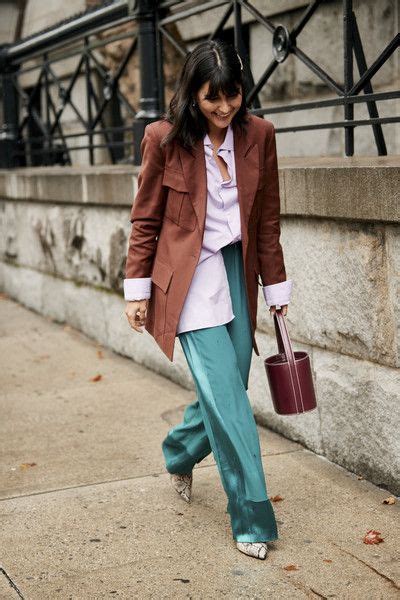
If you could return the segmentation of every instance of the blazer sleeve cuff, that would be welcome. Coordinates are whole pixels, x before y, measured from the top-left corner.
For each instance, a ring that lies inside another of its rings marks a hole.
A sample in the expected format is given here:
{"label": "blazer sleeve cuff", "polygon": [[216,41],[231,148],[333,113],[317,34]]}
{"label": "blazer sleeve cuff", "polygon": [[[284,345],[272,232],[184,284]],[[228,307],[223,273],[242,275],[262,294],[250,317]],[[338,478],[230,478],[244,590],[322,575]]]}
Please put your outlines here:
{"label": "blazer sleeve cuff", "polygon": [[278,305],[280,306],[288,304],[290,300],[293,284],[293,280],[288,280],[275,284],[263,286],[263,293],[265,300],[266,304],[270,307],[271,306]]}
{"label": "blazer sleeve cuff", "polygon": [[134,278],[124,279],[124,297],[126,301],[149,299],[151,296],[151,277],[143,277],[139,278]]}

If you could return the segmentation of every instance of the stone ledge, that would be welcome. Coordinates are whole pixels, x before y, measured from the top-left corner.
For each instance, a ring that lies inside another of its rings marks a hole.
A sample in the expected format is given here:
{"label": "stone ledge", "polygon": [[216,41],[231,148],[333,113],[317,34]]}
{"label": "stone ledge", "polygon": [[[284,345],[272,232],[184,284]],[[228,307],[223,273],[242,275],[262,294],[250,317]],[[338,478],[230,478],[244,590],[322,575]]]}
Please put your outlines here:
{"label": "stone ledge", "polygon": [[84,204],[118,206],[131,206],[136,193],[139,167],[130,167],[114,165],[92,167],[45,167],[9,170],[0,170],[0,197],[6,199],[79,205]]}
{"label": "stone ledge", "polygon": [[288,158],[279,160],[280,172],[282,214],[289,215],[323,217],[362,221],[377,221],[398,223],[400,219],[400,195],[398,183],[400,179],[400,156],[388,157],[353,157],[349,158],[335,157],[307,158]]}
{"label": "stone ledge", "polygon": [[[400,219],[400,195],[398,183],[400,179],[400,156],[378,157],[361,157],[279,158],[279,166],[282,216],[293,216],[325,217],[349,220],[398,223]],[[140,166],[108,165],[91,167],[45,167],[10,170],[0,170],[0,197],[5,199],[72,204],[87,204],[131,207],[137,190],[137,178]]]}

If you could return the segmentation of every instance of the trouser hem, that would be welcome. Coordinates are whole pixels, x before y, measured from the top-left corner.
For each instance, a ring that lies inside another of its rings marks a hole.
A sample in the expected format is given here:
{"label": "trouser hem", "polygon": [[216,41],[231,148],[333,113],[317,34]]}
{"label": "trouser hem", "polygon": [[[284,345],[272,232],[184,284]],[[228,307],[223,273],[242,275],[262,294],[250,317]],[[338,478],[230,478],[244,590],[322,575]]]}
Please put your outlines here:
{"label": "trouser hem", "polygon": [[181,449],[179,455],[179,460],[165,462],[165,466],[167,471],[172,474],[190,474],[192,471],[197,461],[187,452],[183,453]]}
{"label": "trouser hem", "polygon": [[233,538],[237,541],[247,542],[266,541],[272,541],[279,538],[276,519],[270,499],[265,501],[255,502],[241,499],[237,504],[228,501],[227,510],[230,515]]}
{"label": "trouser hem", "polygon": [[259,534],[241,534],[237,536],[238,537],[233,536],[234,541],[241,542],[271,542],[279,539],[279,537],[274,537],[266,539],[264,536],[261,540]]}

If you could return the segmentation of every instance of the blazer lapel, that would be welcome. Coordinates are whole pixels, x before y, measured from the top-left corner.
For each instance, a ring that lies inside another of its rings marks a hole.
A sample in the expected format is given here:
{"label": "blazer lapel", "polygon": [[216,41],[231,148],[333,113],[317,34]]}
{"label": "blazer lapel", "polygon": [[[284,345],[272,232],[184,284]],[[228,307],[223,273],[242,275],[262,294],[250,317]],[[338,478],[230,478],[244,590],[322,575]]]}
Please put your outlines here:
{"label": "blazer lapel", "polygon": [[[255,197],[257,189],[259,176],[259,155],[258,144],[251,141],[250,130],[247,135],[241,134],[236,125],[233,127],[234,133],[234,146],[236,173],[236,177],[238,192],[238,197],[240,208],[242,223],[242,234],[247,231],[247,227],[248,221]],[[249,129],[252,126],[250,122]]]}
{"label": "blazer lapel", "polygon": [[[235,124],[233,124],[234,148],[236,176],[242,228],[242,232],[247,230],[247,224],[256,193],[259,174],[259,155],[257,142],[250,142],[250,136],[243,135]],[[200,226],[201,235],[203,235],[205,221],[207,200],[207,177],[203,139],[199,139],[191,152],[179,144],[179,152],[184,176],[190,198]]]}

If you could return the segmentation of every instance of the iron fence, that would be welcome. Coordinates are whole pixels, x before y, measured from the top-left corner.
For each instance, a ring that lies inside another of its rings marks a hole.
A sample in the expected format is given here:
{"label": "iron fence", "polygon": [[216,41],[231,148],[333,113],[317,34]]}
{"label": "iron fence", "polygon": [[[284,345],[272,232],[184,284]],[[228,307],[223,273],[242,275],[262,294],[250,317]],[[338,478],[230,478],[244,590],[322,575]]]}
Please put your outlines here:
{"label": "iron fence", "polygon": [[[400,33],[390,41],[371,65],[367,66],[361,37],[351,0],[343,0],[343,84],[332,78],[325,69],[298,47],[297,39],[324,0],[311,1],[291,31],[283,25],[275,25],[247,0],[208,0],[190,5],[177,0],[114,0],[74,17],[46,30],[0,49],[0,67],[3,120],[0,131],[0,167],[72,164],[72,152],[87,150],[90,164],[95,163],[97,149],[105,148],[110,163],[132,162],[140,165],[140,144],[146,124],[159,118],[165,111],[164,78],[165,41],[184,58],[189,50],[179,37],[173,34],[172,25],[193,16],[208,13],[219,6],[224,8],[222,17],[216,21],[208,39],[230,36],[243,61],[246,102],[251,112],[260,116],[338,106],[343,108],[343,120],[276,128],[278,133],[344,128],[346,157],[354,155],[354,129],[360,126],[372,126],[378,155],[388,154],[381,125],[400,122],[400,116],[380,117],[376,103],[400,97],[400,90],[373,93],[372,79],[400,45]],[[327,99],[262,107],[258,96],[278,68],[282,68],[289,54],[302,62],[333,95]],[[250,65],[246,27],[242,21],[243,11],[247,11],[255,21],[271,33],[273,58],[256,82]],[[140,99],[136,108],[120,87],[120,80],[134,54],[138,55],[140,79]],[[97,54],[101,47],[127,39],[127,49],[114,71],[107,68]],[[57,74],[55,65],[77,56],[79,62],[66,81]],[[82,75],[85,83],[85,113],[72,97],[73,91]],[[64,118],[68,108],[80,124],[82,130],[69,132]],[[354,104],[366,103],[369,119],[354,119]],[[35,83],[27,87],[22,84],[25,75],[36,73]],[[225,26],[232,15],[234,25],[230,31]],[[358,70],[358,78],[354,74],[354,61]],[[73,143],[83,137],[84,143]],[[54,100],[54,88],[59,99]]]}

